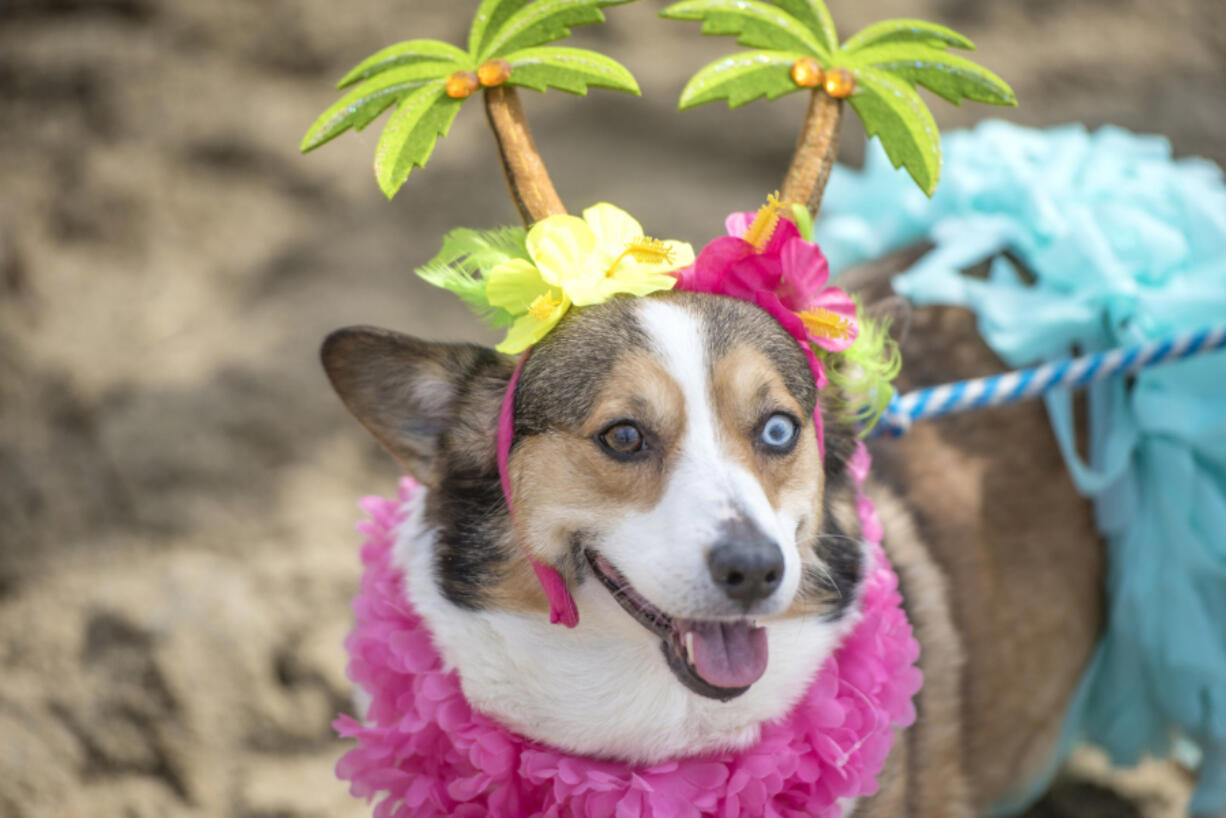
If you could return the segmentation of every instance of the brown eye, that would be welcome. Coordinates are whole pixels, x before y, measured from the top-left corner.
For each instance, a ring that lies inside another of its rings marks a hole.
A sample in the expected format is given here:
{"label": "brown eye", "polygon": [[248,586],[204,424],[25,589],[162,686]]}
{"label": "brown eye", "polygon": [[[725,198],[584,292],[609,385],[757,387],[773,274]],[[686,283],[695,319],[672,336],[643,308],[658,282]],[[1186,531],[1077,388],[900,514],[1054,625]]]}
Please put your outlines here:
{"label": "brown eye", "polygon": [[598,441],[607,453],[616,458],[623,459],[631,457],[645,450],[646,446],[645,438],[638,426],[630,422],[620,421],[605,429],[598,437]]}

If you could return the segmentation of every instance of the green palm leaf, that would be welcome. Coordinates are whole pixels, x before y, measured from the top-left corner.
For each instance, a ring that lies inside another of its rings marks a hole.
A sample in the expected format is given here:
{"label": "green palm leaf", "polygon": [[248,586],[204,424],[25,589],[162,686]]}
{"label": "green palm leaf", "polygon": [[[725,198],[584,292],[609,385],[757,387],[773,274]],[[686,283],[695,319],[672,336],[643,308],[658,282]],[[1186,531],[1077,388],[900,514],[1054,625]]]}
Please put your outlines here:
{"label": "green palm leaf", "polygon": [[872,46],[890,43],[923,43],[938,47],[943,45],[971,51],[976,50],[973,42],[960,33],[941,25],[913,19],[894,19],[871,24],[855,34],[844,43],[843,51],[852,52]]}
{"label": "green palm leaf", "polygon": [[798,55],[791,52],[769,51],[762,50],[745,52],[717,60],[698,71],[687,84],[682,93],[679,108],[684,109],[720,99],[726,99],[731,109],[762,97],[770,100],[801,89],[792,81],[789,70]]}
{"label": "green palm leaf", "polygon": [[472,70],[473,67],[467,53],[451,44],[436,40],[420,39],[403,42],[383,49],[359,63],[338,83],[337,88],[344,88],[355,83],[391,69],[417,63],[449,63],[453,66],[451,70]]}
{"label": "green palm leaf", "polygon": [[462,102],[445,95],[445,79],[439,79],[417,89],[403,99],[382,132],[375,152],[375,170],[378,183],[389,200],[404,183],[413,168],[423,166],[431,153],[438,137],[446,136]]}
{"label": "green palm leaf", "polygon": [[939,179],[941,163],[939,132],[930,111],[910,83],[884,70],[872,68],[856,69],[857,91],[848,100],[862,121],[869,137],[878,136],[887,155],[895,167],[904,167],[922,190],[931,197]]}
{"label": "green palm leaf", "polygon": [[830,54],[834,54],[839,49],[839,42],[835,25],[828,9],[823,0],[774,0],[775,4],[804,24],[815,34]]}
{"label": "green palm leaf", "polygon": [[549,43],[570,36],[570,27],[601,22],[605,19],[600,7],[622,4],[633,0],[534,0],[508,17],[503,25],[495,32],[486,32],[485,44],[479,54],[478,62],[508,53]]}
{"label": "green palm leaf", "polygon": [[497,33],[507,20],[529,0],[483,0],[475,15],[469,32],[468,47],[469,54],[475,56],[481,54],[490,37]]}
{"label": "green palm leaf", "polygon": [[797,56],[811,55],[829,60],[830,53],[813,33],[800,20],[778,7],[761,0],[682,0],[661,11],[661,16],[678,20],[702,20],[702,34],[719,35],[737,35],[740,45],[778,51],[787,50],[801,52]]}
{"label": "green palm leaf", "polygon": [[520,50],[504,57],[513,67],[508,83],[544,92],[549,87],[579,95],[586,95],[589,86],[603,87],[639,95],[640,90],[632,74],[616,61],[590,50],[558,47],[546,47]]}
{"label": "green palm leaf", "polygon": [[309,128],[299,147],[303,153],[319,147],[350,128],[361,130],[388,108],[414,91],[444,78],[455,69],[454,64],[449,62],[421,62],[385,71],[355,87],[325,111]]}
{"label": "green palm leaf", "polygon": [[863,66],[890,72],[911,82],[921,85],[954,104],[959,104],[964,99],[996,105],[1016,105],[1016,98],[1011,88],[994,73],[961,56],[918,43],[893,43],[862,49],[851,55],[851,67]]}

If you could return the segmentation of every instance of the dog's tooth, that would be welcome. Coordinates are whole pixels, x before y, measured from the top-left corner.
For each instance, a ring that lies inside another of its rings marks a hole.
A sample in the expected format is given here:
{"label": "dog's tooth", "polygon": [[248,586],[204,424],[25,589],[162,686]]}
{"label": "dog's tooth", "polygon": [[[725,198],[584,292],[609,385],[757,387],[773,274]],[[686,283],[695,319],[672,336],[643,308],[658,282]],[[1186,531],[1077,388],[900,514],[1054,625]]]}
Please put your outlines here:
{"label": "dog's tooth", "polygon": [[685,634],[684,641],[686,652],[686,658],[688,663],[693,664],[693,644],[694,634],[692,631]]}

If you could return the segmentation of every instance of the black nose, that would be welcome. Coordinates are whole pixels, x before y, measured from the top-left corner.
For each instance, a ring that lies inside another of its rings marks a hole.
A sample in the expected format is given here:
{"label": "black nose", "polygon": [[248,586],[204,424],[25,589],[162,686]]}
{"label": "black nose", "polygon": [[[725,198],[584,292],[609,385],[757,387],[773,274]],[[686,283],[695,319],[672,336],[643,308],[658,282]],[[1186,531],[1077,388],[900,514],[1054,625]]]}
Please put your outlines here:
{"label": "black nose", "polygon": [[715,583],[730,598],[748,607],[772,594],[780,584],[784,570],[783,554],[777,543],[751,522],[741,517],[724,525],[719,541],[711,548],[707,559],[710,572]]}

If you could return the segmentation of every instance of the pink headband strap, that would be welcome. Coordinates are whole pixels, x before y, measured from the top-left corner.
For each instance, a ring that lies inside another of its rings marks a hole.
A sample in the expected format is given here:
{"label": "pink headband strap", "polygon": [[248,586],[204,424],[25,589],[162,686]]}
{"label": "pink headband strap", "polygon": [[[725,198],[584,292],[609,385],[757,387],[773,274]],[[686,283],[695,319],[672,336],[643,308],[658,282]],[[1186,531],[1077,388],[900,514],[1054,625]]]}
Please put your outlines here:
{"label": "pink headband strap", "polygon": [[[515,393],[523,367],[529,353],[525,351],[520,358],[508,383],[499,412],[496,443],[497,464],[502,488],[509,513],[512,513],[512,493],[508,464],[513,436],[513,414]],[[556,624],[560,623],[570,628],[577,626],[579,619],[577,607],[561,575],[552,565],[539,561],[529,554],[529,559],[550,605],[550,622]]]}
{"label": "pink headband strap", "polygon": [[[823,386],[826,378],[822,364],[817,357],[810,344],[801,341],[800,345],[808,363],[819,392]],[[819,457],[823,459],[825,455],[824,436],[824,423],[821,411],[820,394],[814,406],[813,416],[816,437],[819,450]]]}

